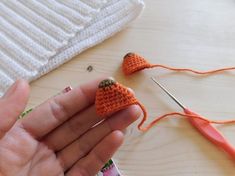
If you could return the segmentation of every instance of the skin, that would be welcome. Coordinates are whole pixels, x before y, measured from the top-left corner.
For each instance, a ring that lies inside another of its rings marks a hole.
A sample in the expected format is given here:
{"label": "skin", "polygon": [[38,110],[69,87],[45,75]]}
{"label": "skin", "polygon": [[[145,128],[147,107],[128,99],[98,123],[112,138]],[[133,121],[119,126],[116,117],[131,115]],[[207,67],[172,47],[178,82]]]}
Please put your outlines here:
{"label": "skin", "polygon": [[121,145],[124,137],[123,132],[126,128],[138,118],[141,112],[137,105],[131,106],[104,119],[96,115],[94,104],[96,90],[101,79],[99,79],[77,87],[67,93],[59,95],[50,99],[43,103],[28,114],[26,118],[20,120],[16,120],[19,115],[23,112],[27,103],[29,95],[29,87],[28,83],[22,80],[18,80],[7,92],[0,100],[0,176],[40,176],[44,175],[49,176],[94,176],[113,155]]}

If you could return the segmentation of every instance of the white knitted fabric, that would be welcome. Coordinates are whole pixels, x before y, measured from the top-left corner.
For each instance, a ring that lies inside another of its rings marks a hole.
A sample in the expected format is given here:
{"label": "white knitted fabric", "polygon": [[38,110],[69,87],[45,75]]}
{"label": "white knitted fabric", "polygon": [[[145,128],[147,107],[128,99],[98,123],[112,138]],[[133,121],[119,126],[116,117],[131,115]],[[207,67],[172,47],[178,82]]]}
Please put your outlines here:
{"label": "white knitted fabric", "polygon": [[142,0],[49,0],[1,0],[0,3],[0,86],[0,97],[14,81],[19,78],[23,78],[32,81],[62,64],[86,49],[99,43],[118,32],[139,15],[143,8],[144,4]]}

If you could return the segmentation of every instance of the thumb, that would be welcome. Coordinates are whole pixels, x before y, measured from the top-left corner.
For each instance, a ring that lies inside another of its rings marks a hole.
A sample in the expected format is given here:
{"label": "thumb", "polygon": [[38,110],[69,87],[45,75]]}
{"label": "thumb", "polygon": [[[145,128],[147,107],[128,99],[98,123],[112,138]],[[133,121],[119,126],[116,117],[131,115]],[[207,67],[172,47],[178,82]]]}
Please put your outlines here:
{"label": "thumb", "polygon": [[15,123],[18,117],[24,110],[26,106],[29,96],[29,86],[27,82],[23,80],[19,80],[14,83],[0,100],[0,139],[4,136],[6,132],[10,130],[10,129]]}

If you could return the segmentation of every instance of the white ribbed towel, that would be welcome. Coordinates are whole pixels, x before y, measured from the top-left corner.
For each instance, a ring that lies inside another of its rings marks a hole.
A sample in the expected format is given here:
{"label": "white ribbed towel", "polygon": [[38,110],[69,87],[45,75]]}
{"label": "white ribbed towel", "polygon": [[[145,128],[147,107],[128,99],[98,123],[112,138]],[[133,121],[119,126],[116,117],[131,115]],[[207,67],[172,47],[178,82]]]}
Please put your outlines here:
{"label": "white ribbed towel", "polygon": [[9,86],[18,78],[23,78],[31,81],[39,77],[57,67],[70,59],[84,50],[99,43],[118,32],[139,15],[143,8],[144,4],[142,0],[49,0],[1,0],[0,3],[0,86],[0,96],[4,93]]}

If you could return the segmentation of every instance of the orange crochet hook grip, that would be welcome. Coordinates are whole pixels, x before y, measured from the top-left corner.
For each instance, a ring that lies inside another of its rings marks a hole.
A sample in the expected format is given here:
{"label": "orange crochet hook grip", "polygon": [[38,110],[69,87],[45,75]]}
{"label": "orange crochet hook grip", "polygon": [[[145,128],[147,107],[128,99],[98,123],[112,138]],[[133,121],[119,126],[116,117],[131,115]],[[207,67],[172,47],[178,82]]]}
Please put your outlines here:
{"label": "orange crochet hook grip", "polygon": [[193,112],[192,112],[188,109],[184,109],[185,114],[198,117],[200,118],[192,117],[188,117],[190,123],[206,138],[219,148],[226,152],[231,158],[231,159],[235,160],[235,149],[225,138],[216,128],[211,125],[211,123],[205,120],[204,119],[204,118]]}
{"label": "orange crochet hook grip", "polygon": [[[224,151],[235,161],[235,149],[225,138],[218,130],[211,125],[212,122],[215,123],[215,121],[212,121],[208,120],[193,112],[188,109],[178,100],[162,85],[153,77],[150,78],[164,91],[164,92],[182,108],[185,114],[174,113],[175,114],[183,115],[184,117],[185,115],[189,118],[188,119],[192,126],[194,126],[205,138]],[[233,121],[225,121],[222,123],[231,123],[235,121]],[[163,116],[158,119],[165,117]]]}

